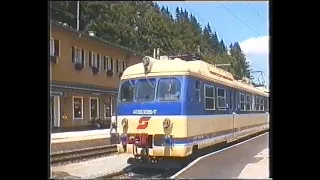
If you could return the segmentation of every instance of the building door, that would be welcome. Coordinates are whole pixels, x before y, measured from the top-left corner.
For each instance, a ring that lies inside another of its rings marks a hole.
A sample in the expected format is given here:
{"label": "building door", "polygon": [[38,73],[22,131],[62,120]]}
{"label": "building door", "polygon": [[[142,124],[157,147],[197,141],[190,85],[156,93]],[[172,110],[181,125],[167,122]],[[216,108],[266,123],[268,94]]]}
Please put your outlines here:
{"label": "building door", "polygon": [[54,126],[54,97],[52,96],[50,96],[50,120],[51,126],[50,124],[51,128]]}
{"label": "building door", "polygon": [[50,106],[51,118],[51,127],[60,127],[60,97],[58,96],[50,96],[50,104],[51,108]]}

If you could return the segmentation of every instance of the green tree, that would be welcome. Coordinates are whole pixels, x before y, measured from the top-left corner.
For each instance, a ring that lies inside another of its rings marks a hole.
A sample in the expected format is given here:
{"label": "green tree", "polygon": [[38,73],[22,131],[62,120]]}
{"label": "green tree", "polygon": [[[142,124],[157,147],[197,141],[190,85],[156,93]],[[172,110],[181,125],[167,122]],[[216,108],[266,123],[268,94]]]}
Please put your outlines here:
{"label": "green tree", "polygon": [[[215,64],[226,63],[230,63],[231,67],[220,67],[234,74],[238,77],[251,77],[250,70],[250,66],[245,56],[237,42],[230,44],[228,52],[225,42],[217,36],[217,33],[213,31],[209,23],[202,28],[196,17],[185,9],[177,7],[173,16],[167,7],[160,7],[157,3],[150,1],[80,1],[80,30],[85,32],[94,31],[97,36],[115,44],[118,44],[146,54],[152,56],[153,52],[153,48],[160,48],[163,55],[174,52],[177,53],[196,52],[200,47],[200,54],[204,57],[204,61]],[[52,1],[51,4],[51,18],[55,20],[76,28],[76,23],[77,5],[76,1]]]}

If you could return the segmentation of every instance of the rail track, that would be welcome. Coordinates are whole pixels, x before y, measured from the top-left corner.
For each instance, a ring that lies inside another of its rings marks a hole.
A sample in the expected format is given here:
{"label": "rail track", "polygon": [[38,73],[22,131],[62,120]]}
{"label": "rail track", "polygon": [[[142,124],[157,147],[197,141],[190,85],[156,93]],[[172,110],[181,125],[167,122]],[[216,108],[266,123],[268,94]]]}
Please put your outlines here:
{"label": "rail track", "polygon": [[115,145],[107,145],[105,146],[101,146],[89,148],[80,149],[76,150],[61,152],[52,153],[50,156],[51,160],[51,164],[56,164],[68,162],[85,159],[86,158],[90,158],[97,157],[105,155],[110,155],[117,152],[117,146]]}

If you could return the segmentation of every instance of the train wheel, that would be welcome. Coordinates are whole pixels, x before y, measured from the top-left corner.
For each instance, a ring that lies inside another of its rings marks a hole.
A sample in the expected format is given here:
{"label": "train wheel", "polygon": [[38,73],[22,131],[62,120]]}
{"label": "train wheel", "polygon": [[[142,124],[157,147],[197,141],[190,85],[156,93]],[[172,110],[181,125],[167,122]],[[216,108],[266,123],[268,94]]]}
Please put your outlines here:
{"label": "train wheel", "polygon": [[195,155],[198,151],[199,150],[198,145],[194,145],[192,149],[192,155]]}

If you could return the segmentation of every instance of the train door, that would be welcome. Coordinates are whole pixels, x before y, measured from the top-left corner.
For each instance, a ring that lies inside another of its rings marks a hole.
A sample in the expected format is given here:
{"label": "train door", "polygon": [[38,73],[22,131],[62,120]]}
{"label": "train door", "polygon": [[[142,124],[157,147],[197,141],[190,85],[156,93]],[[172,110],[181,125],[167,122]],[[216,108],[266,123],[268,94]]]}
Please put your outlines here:
{"label": "train door", "polygon": [[230,101],[229,99],[230,103],[229,101],[230,105],[230,112],[232,116],[232,127],[233,137],[231,138],[235,139],[235,130],[234,132],[235,126],[235,113],[236,109],[235,100],[235,94],[232,90],[230,93]]}

